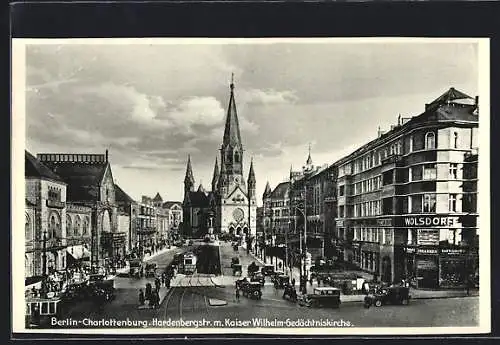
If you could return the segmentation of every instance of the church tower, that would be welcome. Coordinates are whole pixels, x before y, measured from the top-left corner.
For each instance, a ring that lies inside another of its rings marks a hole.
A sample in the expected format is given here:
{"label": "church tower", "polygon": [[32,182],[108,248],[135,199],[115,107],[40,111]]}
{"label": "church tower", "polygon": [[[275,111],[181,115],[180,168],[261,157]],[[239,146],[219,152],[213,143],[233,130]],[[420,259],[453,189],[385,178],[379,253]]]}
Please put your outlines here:
{"label": "church tower", "polygon": [[211,186],[212,188],[212,192],[214,192],[216,191],[218,187],[219,177],[219,170],[217,157],[216,157],[213,174],[212,182]]}
{"label": "church tower", "polygon": [[185,198],[189,192],[194,190],[195,181],[194,178],[191,165],[190,155],[188,155],[188,158],[186,172],[184,182],[184,192]]}
{"label": "church tower", "polygon": [[221,168],[219,188],[219,192],[223,197],[232,192],[238,186],[244,190],[245,190],[245,182],[243,176],[243,148],[241,140],[238,117],[237,116],[236,106],[234,92],[234,81],[232,77],[230,88],[230,96],[227,114],[224,131],[223,140],[220,151],[221,151]]}
{"label": "church tower", "polygon": [[248,204],[255,204],[256,200],[256,182],[254,170],[253,165],[253,158],[251,161],[249,173],[248,178],[248,198],[252,202]]}

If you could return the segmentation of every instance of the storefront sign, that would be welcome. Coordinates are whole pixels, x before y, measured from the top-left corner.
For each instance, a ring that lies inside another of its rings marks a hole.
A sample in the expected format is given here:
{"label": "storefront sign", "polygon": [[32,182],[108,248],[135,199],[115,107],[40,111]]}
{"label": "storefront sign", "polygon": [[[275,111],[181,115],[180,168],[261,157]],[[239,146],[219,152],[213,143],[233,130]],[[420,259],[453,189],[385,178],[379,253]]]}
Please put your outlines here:
{"label": "storefront sign", "polygon": [[437,249],[429,248],[418,248],[417,250],[417,254],[428,255],[436,255],[438,254],[438,250]]}
{"label": "storefront sign", "polygon": [[381,219],[377,219],[377,225],[382,226],[392,226],[392,219],[390,218],[383,218]]}
{"label": "storefront sign", "polygon": [[420,216],[404,217],[403,220],[404,226],[411,227],[432,226],[449,227],[453,227],[459,223],[459,217],[443,216],[439,216]]}
{"label": "storefront sign", "polygon": [[415,253],[416,252],[416,248],[412,247],[406,247],[405,249],[406,253],[411,254]]}
{"label": "storefront sign", "polygon": [[336,227],[344,227],[344,222],[343,220],[340,220],[336,221]]}
{"label": "storefront sign", "polygon": [[439,243],[439,230],[419,229],[417,233],[417,243],[418,245],[431,246],[437,246]]}
{"label": "storefront sign", "polygon": [[464,249],[458,249],[446,248],[442,248],[440,251],[441,254],[446,255],[462,255],[466,253],[466,250]]}
{"label": "storefront sign", "polygon": [[437,265],[434,261],[430,260],[418,260],[417,263],[417,269],[422,270],[433,270],[437,269]]}

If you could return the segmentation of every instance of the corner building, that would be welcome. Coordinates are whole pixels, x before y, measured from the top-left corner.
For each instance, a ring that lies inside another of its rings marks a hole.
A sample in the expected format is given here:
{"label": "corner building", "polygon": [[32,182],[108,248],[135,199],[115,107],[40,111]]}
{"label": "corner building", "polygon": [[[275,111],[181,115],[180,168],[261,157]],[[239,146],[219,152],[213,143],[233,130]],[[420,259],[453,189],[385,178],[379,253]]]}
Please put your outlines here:
{"label": "corner building", "polygon": [[351,262],[380,278],[383,282],[395,282],[408,278],[417,288],[460,287],[465,285],[468,275],[476,273],[478,266],[477,248],[478,244],[476,198],[477,190],[478,108],[478,98],[472,98],[452,88],[426,106],[423,114],[410,118],[398,118],[398,124],[386,133],[379,132],[379,137],[334,164],[338,166],[337,194],[338,198],[336,228],[339,249],[345,261]]}

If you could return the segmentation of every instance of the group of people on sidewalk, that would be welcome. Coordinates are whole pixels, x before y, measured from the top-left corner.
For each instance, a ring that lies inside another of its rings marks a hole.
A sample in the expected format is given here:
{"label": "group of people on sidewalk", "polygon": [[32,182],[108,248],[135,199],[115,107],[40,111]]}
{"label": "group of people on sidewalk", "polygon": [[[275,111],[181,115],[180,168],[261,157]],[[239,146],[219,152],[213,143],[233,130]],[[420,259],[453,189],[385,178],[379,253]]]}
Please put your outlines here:
{"label": "group of people on sidewalk", "polygon": [[145,293],[141,288],[139,291],[139,304],[140,306],[144,306],[146,301],[150,302],[149,303],[149,307],[153,309],[155,309],[159,307],[160,300],[159,291],[160,287],[159,284],[154,284],[156,285],[154,290],[152,289],[152,285],[148,282],[145,287]]}

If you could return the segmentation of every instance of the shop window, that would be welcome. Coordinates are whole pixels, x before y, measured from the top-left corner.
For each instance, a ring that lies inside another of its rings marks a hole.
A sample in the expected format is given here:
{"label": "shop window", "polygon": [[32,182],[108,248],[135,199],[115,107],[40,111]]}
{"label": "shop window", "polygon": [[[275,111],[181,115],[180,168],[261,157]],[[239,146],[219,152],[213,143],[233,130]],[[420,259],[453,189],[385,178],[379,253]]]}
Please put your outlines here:
{"label": "shop window", "polygon": [[458,164],[456,163],[450,163],[449,170],[450,178],[455,179],[459,178],[458,177]]}
{"label": "shop window", "polygon": [[449,194],[449,211],[452,212],[456,212],[457,210],[457,194]]}
{"label": "shop window", "polygon": [[434,194],[424,194],[423,197],[424,200],[423,205],[423,212],[429,213],[430,212],[435,212],[436,210],[436,195]]}
{"label": "shop window", "polygon": [[435,180],[437,177],[437,169],[436,164],[425,164],[423,168],[423,179],[426,180]]}
{"label": "shop window", "polygon": [[435,149],[435,134],[432,132],[428,132],[425,136],[425,149],[428,150]]}

